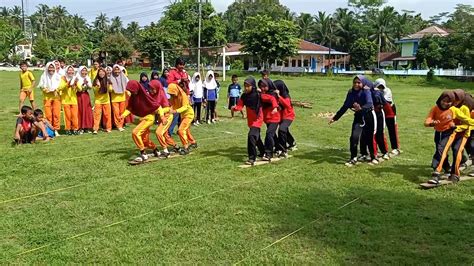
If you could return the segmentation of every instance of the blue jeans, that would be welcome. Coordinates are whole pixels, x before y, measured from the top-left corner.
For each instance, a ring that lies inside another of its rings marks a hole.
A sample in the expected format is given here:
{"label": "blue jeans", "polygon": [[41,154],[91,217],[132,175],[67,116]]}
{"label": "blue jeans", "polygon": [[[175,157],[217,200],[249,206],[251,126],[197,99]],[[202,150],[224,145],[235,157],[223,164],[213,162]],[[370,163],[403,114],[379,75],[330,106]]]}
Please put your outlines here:
{"label": "blue jeans", "polygon": [[174,128],[178,125],[179,116],[181,116],[177,113],[173,114],[173,120],[168,130],[168,132],[170,136],[173,135]]}

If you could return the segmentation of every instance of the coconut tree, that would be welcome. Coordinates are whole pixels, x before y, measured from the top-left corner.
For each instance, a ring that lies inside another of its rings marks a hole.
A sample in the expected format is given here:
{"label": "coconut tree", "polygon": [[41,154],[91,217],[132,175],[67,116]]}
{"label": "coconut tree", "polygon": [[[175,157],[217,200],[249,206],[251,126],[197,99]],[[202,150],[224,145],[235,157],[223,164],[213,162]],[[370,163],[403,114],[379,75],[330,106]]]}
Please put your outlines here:
{"label": "coconut tree", "polygon": [[[375,32],[368,37],[372,40],[376,40],[378,44],[378,53],[380,54],[381,51],[388,51],[394,47],[394,22],[398,14],[392,6],[388,6],[383,9],[379,11],[375,12],[375,16],[372,17],[369,22],[374,30]],[[379,61],[380,57],[378,56],[378,67],[380,62]]]}
{"label": "coconut tree", "polygon": [[109,27],[109,20],[105,13],[100,13],[96,18],[93,24],[95,28],[96,29],[100,31],[107,31]]}
{"label": "coconut tree", "polygon": [[123,26],[123,24],[120,17],[119,16],[115,16],[117,17],[112,18],[110,28],[110,32],[114,33],[118,33],[122,32]]}
{"label": "coconut tree", "polygon": [[345,51],[349,51],[350,47],[355,41],[358,37],[359,27],[360,22],[356,18],[354,11],[350,11],[346,8],[338,8],[333,16],[334,20],[335,30],[335,35],[337,35],[339,42],[336,48]]}
{"label": "coconut tree", "polygon": [[61,25],[65,24],[67,18],[69,14],[68,14],[67,10],[64,6],[58,5],[60,6],[56,6],[52,7],[50,12],[51,14],[51,23],[55,25]]}
{"label": "coconut tree", "polygon": [[314,22],[313,18],[310,14],[306,13],[301,13],[297,20],[296,20],[299,27],[299,37],[306,40],[309,39],[311,27],[312,27]]}

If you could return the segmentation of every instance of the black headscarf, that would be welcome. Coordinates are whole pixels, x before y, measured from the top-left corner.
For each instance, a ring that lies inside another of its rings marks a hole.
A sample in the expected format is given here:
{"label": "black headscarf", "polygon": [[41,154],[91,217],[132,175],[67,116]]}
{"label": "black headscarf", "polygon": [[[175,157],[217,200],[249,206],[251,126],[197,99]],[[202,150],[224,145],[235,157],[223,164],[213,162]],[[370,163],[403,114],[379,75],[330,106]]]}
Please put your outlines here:
{"label": "black headscarf", "polygon": [[[269,88],[267,89],[269,90],[265,93],[271,95],[278,101],[278,97],[276,93],[275,92],[276,88],[273,82],[269,79],[262,79],[258,81],[258,85],[259,87],[261,86]],[[268,107],[269,103],[264,103],[265,107]]]}
{"label": "black headscarf", "polygon": [[157,76],[156,80],[159,80],[160,76],[158,72],[159,71],[153,70],[151,73],[150,77],[150,81],[155,79],[154,76]]}
{"label": "black headscarf", "polygon": [[[140,75],[140,77],[139,81],[142,86],[148,91],[150,90],[149,83],[150,80],[149,79],[146,73],[144,72],[143,71]],[[147,77],[147,81],[145,82],[142,81],[143,76],[144,77]]]}
{"label": "black headscarf", "polygon": [[246,92],[242,94],[241,98],[245,106],[255,111],[258,117],[261,105],[260,98],[260,94],[258,93],[255,79],[253,77],[249,77],[244,81],[244,85],[245,84],[251,85],[252,89],[251,92],[247,93]]}
{"label": "black headscarf", "polygon": [[284,81],[280,80],[276,80],[274,83],[275,86],[278,90],[281,97],[286,98],[291,98],[289,94],[289,90]]}

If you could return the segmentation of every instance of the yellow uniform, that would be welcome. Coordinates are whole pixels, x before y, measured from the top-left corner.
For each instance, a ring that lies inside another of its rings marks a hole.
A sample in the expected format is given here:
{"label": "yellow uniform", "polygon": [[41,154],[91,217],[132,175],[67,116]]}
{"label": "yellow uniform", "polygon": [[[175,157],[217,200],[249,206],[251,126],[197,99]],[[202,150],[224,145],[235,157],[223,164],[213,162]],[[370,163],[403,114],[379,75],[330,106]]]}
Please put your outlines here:
{"label": "yellow uniform", "polygon": [[65,130],[73,130],[77,131],[79,129],[78,108],[78,102],[76,93],[77,91],[76,86],[72,86],[67,80],[66,77],[62,77],[58,90],[60,91],[61,101],[63,106],[65,122]]}
{"label": "yellow uniform", "polygon": [[28,97],[30,101],[34,101],[34,90],[31,88],[35,80],[34,76],[31,71],[28,70],[24,72],[20,72],[20,101],[22,102]]}
{"label": "yellow uniform", "polygon": [[107,87],[108,89],[106,93],[99,93],[100,87],[96,86],[93,87],[94,91],[95,98],[94,117],[94,125],[93,130],[96,131],[99,129],[102,116],[103,113],[104,117],[104,121],[106,124],[106,132],[110,132],[112,128],[110,98],[109,94],[112,90],[112,85],[109,84]]}

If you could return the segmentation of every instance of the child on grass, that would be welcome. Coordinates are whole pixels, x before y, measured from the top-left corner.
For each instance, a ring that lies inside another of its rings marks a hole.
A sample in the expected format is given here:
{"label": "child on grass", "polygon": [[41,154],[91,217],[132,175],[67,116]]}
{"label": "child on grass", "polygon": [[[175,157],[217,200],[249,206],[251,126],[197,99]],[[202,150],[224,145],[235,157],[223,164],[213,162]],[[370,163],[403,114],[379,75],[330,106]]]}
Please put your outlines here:
{"label": "child on grass", "polygon": [[280,113],[278,109],[279,105],[277,100],[277,96],[275,92],[275,87],[270,80],[259,80],[258,85],[259,90],[262,92],[261,96],[263,116],[263,119],[267,127],[265,138],[265,154],[261,160],[270,161],[273,156],[275,145],[276,133],[278,126],[281,121],[281,117]]}
{"label": "child on grass", "polygon": [[[228,91],[227,95],[228,101],[228,109],[231,110],[231,116],[233,119],[234,115],[234,111],[232,109],[232,107],[236,105],[239,99],[241,92],[241,87],[239,83],[238,82],[238,76],[234,74],[233,76],[232,74],[232,82],[228,87]],[[243,119],[244,117],[243,111],[240,111]]]}
{"label": "child on grass", "polygon": [[393,98],[391,89],[386,85],[386,80],[380,78],[375,81],[374,86],[376,88],[383,92],[383,95],[386,101],[385,106],[384,104],[383,109],[385,116],[385,122],[389,135],[390,142],[392,151],[390,152],[391,156],[396,156],[400,154],[400,149],[398,131],[398,126],[396,116],[396,106]]}
{"label": "child on grass", "polygon": [[203,96],[204,91],[203,87],[203,83],[200,77],[200,76],[199,72],[195,72],[197,73],[194,73],[189,86],[193,101],[193,108],[195,115],[194,122],[193,120],[193,125],[197,126],[200,125]]}
{"label": "child on grass", "polygon": [[[34,143],[39,132],[40,131],[44,131],[44,127],[41,128],[39,123],[35,121],[35,119],[32,108],[28,106],[22,106],[20,111],[21,113],[19,117],[17,118],[14,135],[14,142],[17,144]],[[47,141],[50,139],[45,133],[43,140]]]}
{"label": "child on grass", "polygon": [[203,84],[204,88],[204,99],[206,103],[206,121],[209,125],[212,121],[212,123],[216,123],[215,114],[216,105],[218,94],[217,90],[218,86],[214,76],[214,72],[210,70],[206,73],[205,79]]}
{"label": "child on grass", "polygon": [[55,137],[55,133],[54,129],[47,119],[45,118],[42,110],[41,109],[37,109],[32,113],[34,114],[35,122],[39,129],[38,133],[38,137],[41,138],[45,139],[46,135],[46,139],[53,138]]}
{"label": "child on grass", "polygon": [[26,98],[28,97],[32,108],[36,110],[36,107],[34,101],[34,90],[33,90],[35,86],[35,78],[32,72],[28,70],[28,67],[26,62],[22,62],[20,65],[21,72],[20,73],[20,88],[19,105],[19,109],[20,111]]}
{"label": "child on grass", "polygon": [[263,121],[263,111],[262,109],[260,92],[257,89],[256,82],[254,78],[250,77],[244,81],[244,92],[238,101],[236,105],[232,107],[232,110],[237,111],[242,111],[243,107],[246,106],[246,111],[247,121],[249,129],[247,140],[248,159],[246,163],[248,165],[254,165],[257,157],[257,148],[259,152],[258,156],[263,157],[265,150],[264,145],[262,141],[260,136],[260,132]]}
{"label": "child on grass", "polygon": [[[341,107],[328,123],[331,124],[339,120],[348,109],[352,109],[354,112],[354,116],[350,139],[350,151],[351,155],[350,160],[345,164],[348,166],[352,166],[357,163],[358,147],[360,141],[361,152],[367,152],[367,148],[369,148],[370,154],[370,159],[373,164],[379,163],[375,157],[373,145],[367,145],[373,143],[374,133],[374,129],[376,122],[373,107],[372,96],[370,91],[369,82],[363,75],[359,75],[354,77],[352,87],[347,93],[345,101]],[[364,141],[366,145],[362,145]]]}
{"label": "child on grass", "polygon": [[126,109],[122,115],[121,115],[124,120],[128,115],[133,114],[140,117],[139,123],[132,132],[132,138],[140,152],[140,156],[134,160],[138,162],[143,162],[149,159],[145,149],[151,149],[157,157],[160,155],[155,144],[150,139],[150,127],[153,126],[155,119],[155,113],[159,106],[159,104],[139,82],[135,80],[130,80],[127,84],[126,90],[130,92],[130,97]]}
{"label": "child on grass", "polygon": [[[60,127],[61,98],[58,90],[61,80],[61,76],[56,72],[56,68],[53,62],[46,63],[46,66],[44,72],[41,77],[38,86],[43,92],[43,96],[44,110],[47,120],[52,123],[55,130],[55,135],[59,137],[58,131]],[[58,64],[59,67],[59,61]]]}
{"label": "child on grass", "polygon": [[126,107],[126,87],[128,82],[128,78],[125,75],[121,70],[119,65],[117,64],[113,66],[112,73],[109,79],[112,87],[111,98],[111,102],[113,114],[114,123],[117,128],[120,132],[124,131],[124,119],[121,118],[121,114],[125,111]]}
{"label": "child on grass", "polygon": [[102,116],[103,113],[104,117],[104,121],[106,125],[105,131],[110,134],[112,128],[111,115],[111,110],[110,95],[109,93],[113,91],[112,85],[109,79],[107,78],[105,69],[99,68],[97,75],[93,83],[94,94],[95,96],[94,119],[94,123],[93,134],[97,134],[98,132]]}
{"label": "child on grass", "polygon": [[92,82],[88,74],[88,70],[86,66],[79,66],[76,76],[70,83],[77,92],[76,94],[78,103],[78,120],[79,134],[90,132],[93,127],[94,122],[93,117],[93,113],[92,109],[91,100],[88,90],[92,88]]}
{"label": "child on grass", "polygon": [[[452,91],[453,95],[447,96],[442,94],[442,96],[437,100],[444,103],[440,106],[444,109],[448,106],[451,99],[452,105],[448,110],[450,112],[445,112],[447,110],[442,110],[443,112],[437,112],[436,108],[433,108],[425,122],[425,126],[436,126],[437,124],[449,126],[449,138],[445,133],[444,138],[440,139],[436,155],[441,155],[439,162],[436,162],[434,157],[433,164],[437,163],[437,167],[433,173],[433,178],[428,182],[435,184],[439,184],[441,170],[443,169],[444,163],[447,159],[448,151],[452,146],[453,152],[453,162],[451,166],[449,180],[455,182],[459,181],[460,177],[460,166],[462,158],[462,154],[466,143],[470,136],[471,131],[474,125],[474,120],[470,118],[470,114],[474,107],[474,101],[471,95],[466,93],[460,89]],[[437,116],[438,113],[445,115],[443,116]],[[441,118],[438,120],[435,118]]]}
{"label": "child on grass", "polygon": [[66,133],[68,135],[77,135],[79,129],[78,110],[77,87],[73,83],[75,76],[75,69],[71,66],[67,66],[65,69],[65,75],[61,77],[61,80],[59,88],[61,97],[61,102],[63,107]]}
{"label": "child on grass", "polygon": [[280,107],[281,122],[279,123],[277,145],[276,149],[279,154],[278,155],[282,157],[288,157],[287,151],[289,146],[294,146],[295,141],[293,137],[290,133],[289,128],[294,120],[295,118],[295,112],[291,102],[291,98],[289,92],[289,90],[285,83],[281,80],[276,80],[274,84],[276,88],[275,92],[277,96]]}

